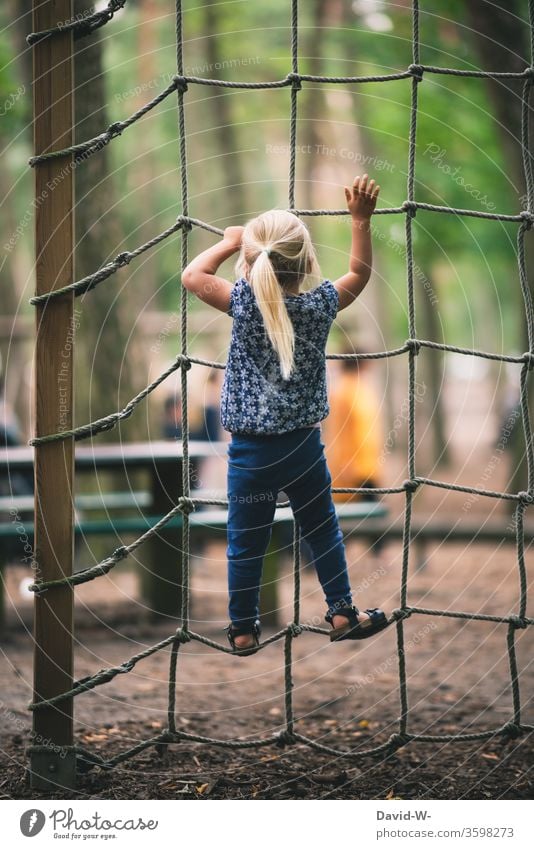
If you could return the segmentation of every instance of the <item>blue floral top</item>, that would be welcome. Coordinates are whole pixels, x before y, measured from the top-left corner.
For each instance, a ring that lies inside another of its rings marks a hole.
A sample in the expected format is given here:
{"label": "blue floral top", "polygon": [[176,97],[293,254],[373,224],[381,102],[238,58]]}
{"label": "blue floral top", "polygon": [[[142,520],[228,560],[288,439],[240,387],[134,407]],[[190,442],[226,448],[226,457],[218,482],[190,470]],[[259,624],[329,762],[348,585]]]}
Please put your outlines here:
{"label": "blue floral top", "polygon": [[241,277],[232,288],[229,315],[233,317],[232,335],[222,391],[221,408],[221,425],[230,432],[258,434],[278,434],[313,425],[325,418],[329,413],[326,384],[325,346],[330,328],[338,309],[338,292],[328,279],[313,290],[284,298],[295,332],[294,369],[288,381],[281,376],[279,359],[266,333],[262,317],[251,288],[245,279]]}

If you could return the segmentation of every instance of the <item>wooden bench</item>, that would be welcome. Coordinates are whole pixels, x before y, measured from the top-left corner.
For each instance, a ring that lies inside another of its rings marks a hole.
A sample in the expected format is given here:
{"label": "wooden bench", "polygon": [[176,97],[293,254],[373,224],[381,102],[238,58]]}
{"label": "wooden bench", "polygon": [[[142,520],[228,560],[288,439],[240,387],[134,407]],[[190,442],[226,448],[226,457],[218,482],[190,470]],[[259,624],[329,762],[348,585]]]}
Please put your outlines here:
{"label": "wooden bench", "polygon": [[[76,470],[81,473],[90,471],[144,469],[150,473],[151,490],[81,494],[75,496],[75,539],[94,536],[115,536],[114,548],[121,544],[124,537],[134,538],[147,530],[173,507],[181,494],[181,445],[172,441],[121,445],[79,446],[76,451]],[[182,517],[178,513],[154,539],[150,539],[140,551],[144,567],[141,571],[141,594],[148,607],[157,614],[177,616],[180,606]],[[13,541],[23,533],[33,550],[33,497],[26,495],[0,497],[0,564],[4,563]],[[265,612],[265,621],[276,622],[279,553],[290,533],[292,514],[290,508],[277,508],[271,542],[265,561],[262,608]],[[348,533],[357,529],[373,543],[377,538],[374,531],[365,534],[365,528],[369,520],[376,522],[388,515],[386,507],[378,502],[357,502],[337,504],[342,527]],[[225,535],[227,516],[226,508],[209,508],[197,509],[190,516],[192,542],[197,548],[207,539]],[[0,451],[0,471],[31,470],[33,462],[33,449],[17,448]],[[189,456],[198,461],[226,453],[227,443],[191,442]],[[195,490],[192,495],[203,496],[202,491]]]}
{"label": "wooden bench", "polygon": [[[115,536],[119,546],[125,537],[132,537],[142,534],[155,524],[162,516],[150,512],[151,502],[150,493],[142,491],[126,493],[106,493],[80,496],[75,498],[76,518],[74,530],[76,537],[105,536]],[[285,548],[292,524],[292,511],[288,506],[276,509],[270,545],[265,560],[262,593],[262,615],[266,624],[277,624],[278,597],[277,586],[281,550]],[[29,543],[33,547],[33,520],[31,516],[33,508],[33,499],[26,496],[0,497],[0,515],[16,509],[19,520],[0,522],[0,558],[5,561],[2,551],[6,551],[5,541],[20,536],[22,526]],[[225,508],[206,508],[190,513],[191,538],[194,549],[209,539],[226,537],[227,512]],[[150,566],[141,570],[141,583],[143,600],[151,610],[168,612],[169,578]],[[388,514],[386,508],[380,503],[355,502],[337,505],[341,528],[349,534],[354,531],[355,522],[361,524],[371,519],[375,522]],[[180,533],[182,526],[182,516],[178,514],[172,518],[161,532],[163,536]],[[142,507],[149,508],[146,513],[130,516],[114,516],[107,513],[116,510],[138,509]],[[87,512],[105,509],[106,518],[88,518]],[[366,535],[372,544],[376,539],[374,532]],[[180,544],[182,538],[178,537],[175,543]]]}

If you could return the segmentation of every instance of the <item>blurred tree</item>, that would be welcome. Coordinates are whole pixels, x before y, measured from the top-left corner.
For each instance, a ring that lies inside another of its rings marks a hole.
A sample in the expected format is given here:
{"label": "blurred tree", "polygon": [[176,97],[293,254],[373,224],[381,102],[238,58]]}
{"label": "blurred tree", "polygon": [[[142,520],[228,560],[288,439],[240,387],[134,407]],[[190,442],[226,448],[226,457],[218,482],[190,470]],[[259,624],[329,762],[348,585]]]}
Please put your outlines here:
{"label": "blurred tree", "polygon": [[[480,67],[485,70],[507,70],[521,73],[530,63],[528,26],[524,17],[527,13],[526,4],[517,0],[495,0],[489,4],[486,0],[473,0],[467,5],[473,42],[478,54]],[[523,81],[487,78],[487,87],[497,118],[503,152],[516,192],[516,209],[526,208],[523,154],[530,157],[532,169],[533,155],[522,149],[521,138],[522,89]],[[527,489],[527,475],[523,430],[518,423],[513,432],[513,465],[510,486],[511,492]],[[531,230],[525,240],[528,282],[531,295],[534,299],[534,244]],[[521,312],[518,336],[521,340],[522,350],[528,350],[527,330],[523,312]],[[534,382],[530,371],[528,384],[530,396],[531,410],[534,410]],[[529,122],[531,145],[533,136],[533,108],[531,99],[529,110]]]}
{"label": "blurred tree", "polygon": [[[311,154],[302,157],[306,168],[303,178],[302,198],[304,208],[313,210],[315,203],[315,182],[320,179],[320,169],[312,166],[319,158],[316,152],[326,140],[321,137],[320,129],[328,112],[321,83],[312,84],[308,83],[299,97],[299,104],[304,126],[299,128],[302,143],[310,146]],[[325,58],[324,37],[333,12],[331,0],[313,0],[309,9],[311,16],[310,26],[307,30],[307,73],[317,76],[325,75]],[[313,218],[309,223],[313,226]]]}
{"label": "blurred tree", "polygon": [[[85,378],[76,382],[76,420],[80,423],[97,418],[115,410],[139,390],[140,359],[136,344],[129,341],[129,331],[137,316],[140,300],[132,287],[127,298],[117,295],[121,277],[120,272],[77,301],[76,307],[81,310],[80,326],[77,332],[77,358]],[[80,163],[75,171],[75,237],[76,253],[75,272],[78,279],[90,273],[117,254],[120,250],[122,229],[119,217],[114,210],[116,200],[113,175],[109,167],[108,146]],[[102,63],[102,30],[97,30],[90,37],[76,40],[74,61],[75,75],[75,142],[96,136],[109,124],[105,93],[105,80]],[[143,431],[143,418],[135,415],[128,423],[128,436],[140,436]],[[95,6],[90,0],[74,0],[73,13],[81,17]],[[119,438],[119,430],[109,432],[108,439]]]}
{"label": "blurred tree", "polygon": [[[135,134],[135,162],[128,174],[128,191],[133,192],[136,200],[135,211],[143,210],[135,225],[135,239],[140,245],[153,237],[155,230],[156,201],[154,188],[155,168],[158,152],[158,141],[155,137],[155,123],[153,113],[140,121]],[[134,29],[137,42],[135,48],[137,85],[132,112],[141,108],[152,95],[155,83],[160,84],[157,62],[159,32],[157,25],[159,0],[138,0],[138,24]],[[129,267],[130,286],[137,291],[149,280],[152,291],[156,289],[158,282],[158,255],[156,251],[150,251],[143,256],[142,262]]]}
{"label": "blurred tree", "polygon": [[[433,451],[432,460],[435,465],[448,466],[451,462],[451,454],[445,416],[443,392],[445,383],[444,363],[443,352],[436,350],[427,350],[418,367],[418,380],[423,382],[428,392],[424,392],[422,404],[431,430]],[[421,337],[437,342],[443,342],[442,329],[437,311],[439,302],[437,294],[437,278],[423,272],[415,276],[415,287],[419,286],[420,296],[419,322],[422,327]],[[425,256],[424,262],[429,263],[423,267],[432,269],[432,257]]]}
{"label": "blurred tree", "polygon": [[[8,246],[3,252],[3,258],[0,264],[0,285],[2,289],[2,314],[5,319],[0,336],[0,368],[5,370],[6,396],[13,404],[24,431],[29,420],[29,396],[24,390],[24,378],[29,358],[24,329],[24,292],[31,278],[32,260],[33,210],[27,200],[21,217],[18,202],[18,170],[11,165],[23,143],[31,146],[32,78],[31,50],[25,42],[26,35],[31,31],[31,0],[10,0],[0,11],[0,25],[4,33],[0,46],[0,153],[2,160],[0,171],[0,207],[2,215],[2,243]],[[17,237],[17,228],[23,226],[23,232]]]}
{"label": "blurred tree", "polygon": [[[229,191],[224,192],[225,204],[224,216],[231,222],[235,222],[246,213],[246,202],[245,179],[243,174],[239,146],[239,139],[232,111],[232,99],[227,89],[208,87],[206,91],[213,109],[215,123],[212,132],[215,139],[216,149],[220,158],[221,172],[224,176],[225,186]],[[215,78],[219,76],[217,70],[221,66],[223,57],[219,48],[219,34],[221,30],[223,11],[226,5],[225,0],[217,0],[202,6],[203,19],[202,23],[207,69],[205,76]]]}

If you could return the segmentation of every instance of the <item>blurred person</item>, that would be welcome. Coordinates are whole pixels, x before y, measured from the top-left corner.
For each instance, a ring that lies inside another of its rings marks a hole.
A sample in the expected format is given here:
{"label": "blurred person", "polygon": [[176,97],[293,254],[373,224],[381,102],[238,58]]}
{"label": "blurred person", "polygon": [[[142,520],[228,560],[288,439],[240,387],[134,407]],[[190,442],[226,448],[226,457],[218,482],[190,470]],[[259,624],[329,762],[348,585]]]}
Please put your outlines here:
{"label": "blurred person", "polygon": [[0,375],[0,447],[18,446],[22,444],[22,435],[18,419],[12,406],[6,399],[5,390],[5,379],[3,375]]}
{"label": "blurred person", "polygon": [[182,416],[181,399],[179,394],[171,394],[166,397],[164,403],[164,412],[162,428],[162,437],[167,440],[182,440]]}
{"label": "blurred person", "polygon": [[204,402],[202,413],[202,421],[198,423],[196,434],[194,438],[211,442],[221,440],[219,390],[218,381],[216,369],[211,369],[205,385]]}
{"label": "blurred person", "polygon": [[[380,403],[369,376],[370,360],[346,359],[340,361],[339,373],[332,378],[329,390],[330,412],[324,424],[324,435],[327,461],[331,472],[333,488],[375,487],[380,486],[379,473],[380,457],[384,442],[380,418]],[[345,502],[356,500],[376,500],[376,494],[334,493],[334,501]],[[344,353],[357,353],[357,351],[347,351]]]}

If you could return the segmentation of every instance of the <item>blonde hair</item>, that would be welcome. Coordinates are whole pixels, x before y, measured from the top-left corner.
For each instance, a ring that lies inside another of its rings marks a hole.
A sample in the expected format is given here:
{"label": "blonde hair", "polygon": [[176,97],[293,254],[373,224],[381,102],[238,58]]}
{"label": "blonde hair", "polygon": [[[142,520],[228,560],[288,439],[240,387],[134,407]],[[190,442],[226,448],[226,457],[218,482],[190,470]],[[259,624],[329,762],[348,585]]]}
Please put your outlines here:
{"label": "blonde hair", "polygon": [[262,214],[248,222],[244,229],[241,250],[236,267],[237,274],[246,277],[252,289],[270,341],[279,358],[282,377],[286,380],[290,378],[294,365],[294,348],[295,344],[294,329],[284,299],[285,292],[290,288],[299,287],[308,274],[319,277],[320,272],[310,234],[304,223],[295,214],[282,210],[272,210]]}

